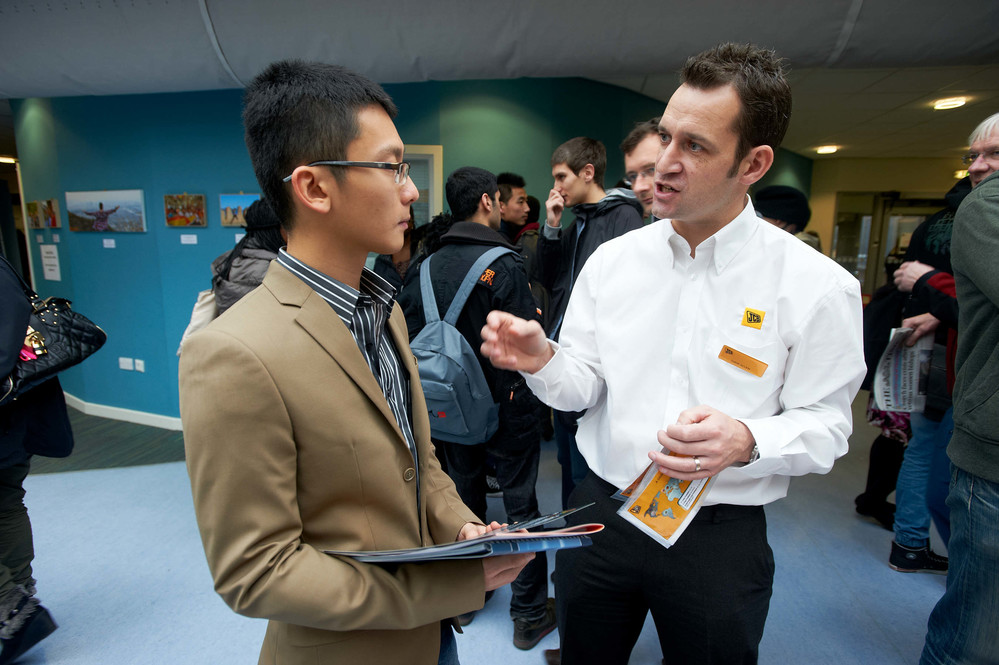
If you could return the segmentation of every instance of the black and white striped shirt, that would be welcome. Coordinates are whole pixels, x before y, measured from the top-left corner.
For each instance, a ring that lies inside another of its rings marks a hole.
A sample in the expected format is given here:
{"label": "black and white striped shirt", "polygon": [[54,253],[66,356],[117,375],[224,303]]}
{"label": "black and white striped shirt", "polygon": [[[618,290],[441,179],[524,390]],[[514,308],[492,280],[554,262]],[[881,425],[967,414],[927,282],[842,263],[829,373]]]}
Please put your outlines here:
{"label": "black and white striped shirt", "polygon": [[[419,473],[418,455],[412,427],[409,377],[402,368],[398,353],[387,330],[387,323],[394,304],[394,290],[389,282],[367,268],[361,272],[360,292],[308,266],[289,254],[282,247],[279,251],[277,262],[301,279],[329,303],[350,331],[368,365],[379,384],[413,455],[415,471]],[[417,489],[420,479],[417,474]]]}

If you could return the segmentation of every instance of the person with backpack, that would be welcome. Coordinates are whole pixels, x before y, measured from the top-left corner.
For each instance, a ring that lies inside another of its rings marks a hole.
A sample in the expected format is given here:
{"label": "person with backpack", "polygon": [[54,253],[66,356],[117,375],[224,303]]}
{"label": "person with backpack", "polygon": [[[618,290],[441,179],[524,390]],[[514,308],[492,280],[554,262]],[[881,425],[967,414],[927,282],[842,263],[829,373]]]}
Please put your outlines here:
{"label": "person with backpack", "polygon": [[[540,516],[535,488],[539,466],[541,424],[537,416],[539,404],[518,373],[495,369],[478,351],[481,341],[479,333],[490,310],[501,309],[530,320],[541,321],[518,250],[500,234],[500,204],[497,180],[491,172],[475,167],[461,167],[448,177],[445,188],[454,223],[439,239],[439,248],[418,265],[419,274],[405,286],[398,300],[406,316],[413,351],[417,358],[436,447],[444,449],[449,473],[463,502],[483,521],[486,516],[486,456],[494,463],[508,521],[512,523]],[[554,601],[548,598],[547,558],[539,552],[512,584],[511,616],[514,621],[514,646],[529,650],[556,627]],[[465,354],[446,352],[449,321],[465,343]],[[480,438],[450,424],[460,412]],[[489,393],[471,399],[482,379]],[[458,617],[464,625],[471,621],[474,612]],[[435,403],[435,394],[444,393],[443,401]],[[452,371],[432,369],[450,364]],[[454,404],[447,404],[447,393],[453,394]],[[463,282],[468,299],[461,300]],[[440,228],[440,219],[431,226]]]}

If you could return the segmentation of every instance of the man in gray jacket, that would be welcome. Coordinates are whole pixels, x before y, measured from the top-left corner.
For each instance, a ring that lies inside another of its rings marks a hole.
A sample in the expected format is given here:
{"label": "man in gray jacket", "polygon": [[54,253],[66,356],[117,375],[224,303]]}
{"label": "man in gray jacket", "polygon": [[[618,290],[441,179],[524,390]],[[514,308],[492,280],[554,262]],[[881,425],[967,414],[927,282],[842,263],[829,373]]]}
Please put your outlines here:
{"label": "man in gray jacket", "polygon": [[951,249],[959,311],[959,336],[956,360],[957,377],[954,389],[954,432],[947,451],[952,463],[951,488],[947,503],[952,516],[947,590],[930,615],[926,642],[920,663],[999,663],[999,645],[996,634],[999,615],[999,531],[994,527],[999,520],[999,346],[999,278],[994,268],[999,250],[999,112],[984,120],[970,136],[970,149],[965,158],[973,188],[961,204],[955,217]]}

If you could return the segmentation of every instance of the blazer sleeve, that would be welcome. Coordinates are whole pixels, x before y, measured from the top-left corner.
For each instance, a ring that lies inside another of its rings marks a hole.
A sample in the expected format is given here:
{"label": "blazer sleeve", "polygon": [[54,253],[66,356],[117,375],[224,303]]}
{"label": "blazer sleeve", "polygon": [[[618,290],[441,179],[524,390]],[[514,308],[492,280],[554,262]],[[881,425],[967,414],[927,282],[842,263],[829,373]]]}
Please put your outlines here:
{"label": "blazer sleeve", "polygon": [[180,404],[189,474],[198,524],[216,591],[237,613],[326,630],[411,629],[482,607],[484,587],[481,561],[439,562],[386,568],[327,555],[309,542],[307,527],[298,508],[302,495],[323,490],[297,486],[297,444],[283,396],[263,361],[250,348],[230,334],[210,328],[191,337],[180,360]]}

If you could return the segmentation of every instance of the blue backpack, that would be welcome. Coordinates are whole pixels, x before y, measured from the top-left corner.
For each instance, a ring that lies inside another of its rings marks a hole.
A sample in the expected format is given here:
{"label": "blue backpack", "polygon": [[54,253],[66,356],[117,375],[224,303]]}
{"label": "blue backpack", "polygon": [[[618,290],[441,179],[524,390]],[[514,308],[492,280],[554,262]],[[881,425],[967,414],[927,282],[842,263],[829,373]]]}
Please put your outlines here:
{"label": "blue backpack", "polygon": [[410,345],[417,360],[419,375],[427,406],[432,437],[444,441],[468,445],[480,444],[489,440],[498,428],[498,404],[494,402],[476,352],[454,326],[471,292],[485,269],[501,256],[515,251],[501,247],[494,247],[480,256],[466,274],[443,320],[441,320],[431,281],[430,265],[433,255],[425,259],[420,268],[420,284],[424,315],[426,324]]}

